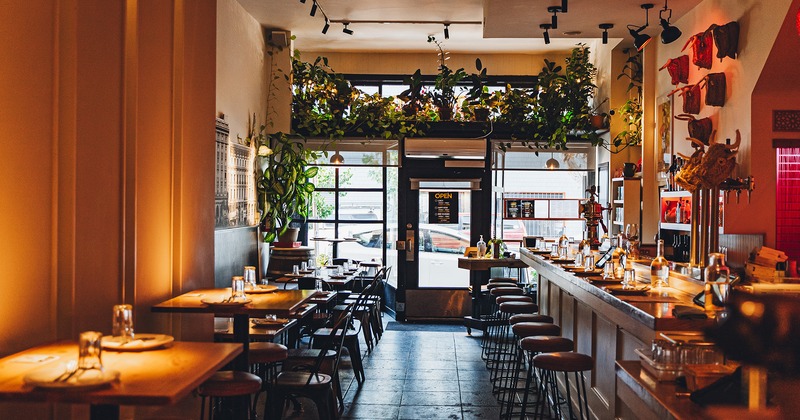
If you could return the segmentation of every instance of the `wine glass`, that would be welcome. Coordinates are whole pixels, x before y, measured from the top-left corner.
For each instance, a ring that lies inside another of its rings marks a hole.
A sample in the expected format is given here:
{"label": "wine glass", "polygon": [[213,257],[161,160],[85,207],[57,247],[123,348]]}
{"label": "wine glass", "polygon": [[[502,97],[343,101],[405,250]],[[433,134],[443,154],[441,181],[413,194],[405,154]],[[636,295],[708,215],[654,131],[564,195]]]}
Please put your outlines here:
{"label": "wine glass", "polygon": [[637,240],[638,238],[638,225],[636,224],[627,224],[625,229],[625,233],[626,239],[631,240]]}

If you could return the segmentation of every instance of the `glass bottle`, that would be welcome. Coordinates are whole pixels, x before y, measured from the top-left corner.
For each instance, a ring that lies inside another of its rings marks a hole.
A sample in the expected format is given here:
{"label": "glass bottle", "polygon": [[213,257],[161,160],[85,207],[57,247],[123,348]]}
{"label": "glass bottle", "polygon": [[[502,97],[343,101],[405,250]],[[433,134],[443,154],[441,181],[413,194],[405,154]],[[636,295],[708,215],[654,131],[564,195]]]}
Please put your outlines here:
{"label": "glass bottle", "polygon": [[582,239],[578,245],[577,249],[578,253],[584,253],[584,251],[585,247],[590,246],[590,243],[588,239],[586,239],[586,234],[585,230],[582,234]]}
{"label": "glass bottle", "polygon": [[664,240],[658,240],[657,245],[657,256],[651,263],[650,267],[651,277],[651,287],[656,288],[669,286],[669,263],[664,256]]}
{"label": "glass bottle", "polygon": [[615,272],[614,274],[615,278],[622,278],[623,276],[627,261],[627,253],[623,247],[623,233],[618,233],[616,241],[616,247],[613,251],[611,260],[615,263]]}
{"label": "glass bottle", "polygon": [[562,233],[559,239],[558,244],[558,254],[560,258],[566,258],[568,255],[569,243],[570,243],[569,239],[566,235],[564,230],[562,230]]}
{"label": "glass bottle", "polygon": [[730,270],[725,264],[725,255],[721,253],[709,253],[709,263],[704,270],[704,305],[706,312],[715,312],[715,306],[714,297],[718,295],[718,304],[724,304],[727,299],[730,285]]}
{"label": "glass bottle", "polygon": [[478,258],[484,258],[486,253],[486,243],[484,240],[482,235],[481,234],[479,240],[477,243],[477,250],[478,248],[477,254]]}

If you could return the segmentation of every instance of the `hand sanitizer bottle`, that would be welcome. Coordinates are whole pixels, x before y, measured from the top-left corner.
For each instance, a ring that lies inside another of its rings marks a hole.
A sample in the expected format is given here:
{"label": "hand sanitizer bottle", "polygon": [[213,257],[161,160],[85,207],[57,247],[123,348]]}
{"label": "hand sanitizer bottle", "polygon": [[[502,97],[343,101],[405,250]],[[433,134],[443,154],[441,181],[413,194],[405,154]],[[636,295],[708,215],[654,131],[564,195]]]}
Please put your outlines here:
{"label": "hand sanitizer bottle", "polygon": [[477,243],[478,253],[478,258],[484,258],[486,253],[486,243],[484,240],[482,235],[480,235],[480,239]]}

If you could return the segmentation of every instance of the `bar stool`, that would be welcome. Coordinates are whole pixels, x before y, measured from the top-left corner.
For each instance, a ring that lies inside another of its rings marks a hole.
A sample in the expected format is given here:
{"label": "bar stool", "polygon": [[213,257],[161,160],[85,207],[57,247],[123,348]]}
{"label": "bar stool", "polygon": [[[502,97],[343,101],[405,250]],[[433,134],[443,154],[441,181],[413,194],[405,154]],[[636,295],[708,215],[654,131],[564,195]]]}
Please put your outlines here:
{"label": "bar stool", "polygon": [[502,377],[499,384],[495,384],[495,390],[499,392],[498,399],[503,408],[509,400],[513,400],[515,393],[520,390],[519,385],[519,372],[522,368],[523,355],[518,344],[521,339],[532,336],[560,336],[561,332],[560,327],[548,321],[549,316],[534,314],[524,314],[527,315],[535,315],[534,319],[539,319],[546,322],[516,322],[511,325],[513,336],[510,347],[507,351],[509,353],[507,363],[508,367],[506,376]]}
{"label": "bar stool", "polygon": [[281,344],[270,342],[251,342],[249,346],[248,356],[250,365],[250,372],[261,378],[262,382],[262,386],[260,391],[255,397],[252,404],[254,412],[261,392],[265,392],[267,388],[267,384],[277,376],[277,368],[280,363],[287,360],[289,353],[287,347]]}
{"label": "bar stool", "polygon": [[517,314],[509,317],[509,323],[512,325],[523,322],[536,322],[553,323],[554,319],[548,315],[538,314]]}
{"label": "bar stool", "polygon": [[[500,373],[511,360],[516,351],[515,341],[513,335],[509,334],[510,326],[508,319],[515,314],[529,314],[538,311],[538,305],[531,302],[508,301],[499,304],[499,309],[500,319],[505,323],[499,327],[497,334],[497,346],[494,355],[494,360],[490,366],[490,380],[494,382]],[[493,388],[497,391],[497,385]]]}
{"label": "bar stool", "polygon": [[502,296],[523,296],[524,292],[521,288],[515,287],[497,287],[492,289],[489,293],[493,301],[490,315],[484,320],[486,327],[481,342],[482,352],[480,357],[488,362],[490,353],[493,351],[496,332],[499,327],[507,323],[507,319],[500,319],[499,306],[496,299]]}
{"label": "bar stool", "polygon": [[[538,336],[529,336],[521,339],[519,343],[519,349],[527,355],[527,366],[526,379],[524,389],[524,394],[521,403],[521,409],[520,418],[524,420],[530,391],[535,388],[537,391],[537,405],[543,405],[544,401],[541,390],[541,379],[537,380],[535,369],[534,358],[538,355],[553,352],[570,352],[574,347],[573,341],[567,338],[556,336]],[[507,413],[509,417],[513,414],[513,396],[506,401]]]}
{"label": "bar stool", "polygon": [[[560,352],[538,354],[533,359],[533,365],[540,371],[542,396],[542,403],[537,407],[541,409],[541,416],[538,415],[540,410],[538,408],[535,417],[543,419],[545,415],[550,416],[546,405],[549,401],[556,418],[562,418],[562,402],[566,405],[570,419],[576,419],[572,402],[571,389],[569,381],[569,373],[573,373],[576,384],[577,403],[579,419],[589,419],[590,415],[584,377],[581,372],[591,371],[593,364],[593,357],[584,354],[564,351]],[[562,398],[558,389],[556,376],[558,372],[563,373],[566,392],[566,396]]]}
{"label": "bar stool", "polygon": [[205,403],[207,396],[209,399],[209,418],[213,420],[215,412],[219,412],[221,419],[230,417],[224,413],[223,402],[228,399],[235,397],[247,398],[247,405],[250,419],[255,419],[255,412],[250,400],[250,395],[260,393],[262,386],[262,380],[257,376],[248,372],[236,371],[218,371],[199,386],[197,392],[202,397],[201,406],[201,420],[205,418]]}

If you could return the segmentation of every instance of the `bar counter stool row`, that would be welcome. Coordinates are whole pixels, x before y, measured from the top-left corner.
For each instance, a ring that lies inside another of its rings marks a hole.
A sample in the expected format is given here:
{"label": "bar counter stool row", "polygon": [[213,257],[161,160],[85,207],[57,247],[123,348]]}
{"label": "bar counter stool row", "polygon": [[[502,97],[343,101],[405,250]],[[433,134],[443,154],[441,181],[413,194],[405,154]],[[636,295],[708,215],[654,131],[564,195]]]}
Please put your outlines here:
{"label": "bar counter stool row", "polygon": [[[492,389],[501,404],[501,419],[520,418],[548,419],[552,418],[589,419],[590,415],[583,373],[592,370],[594,361],[590,356],[573,351],[575,346],[572,340],[561,336],[561,328],[553,323],[553,317],[537,313],[538,307],[511,278],[491,278],[487,286],[492,302],[492,312],[486,319],[487,327],[482,340],[482,357],[491,373]],[[559,390],[557,376],[562,376],[565,389],[563,393]],[[571,388],[575,384],[575,393]]]}

